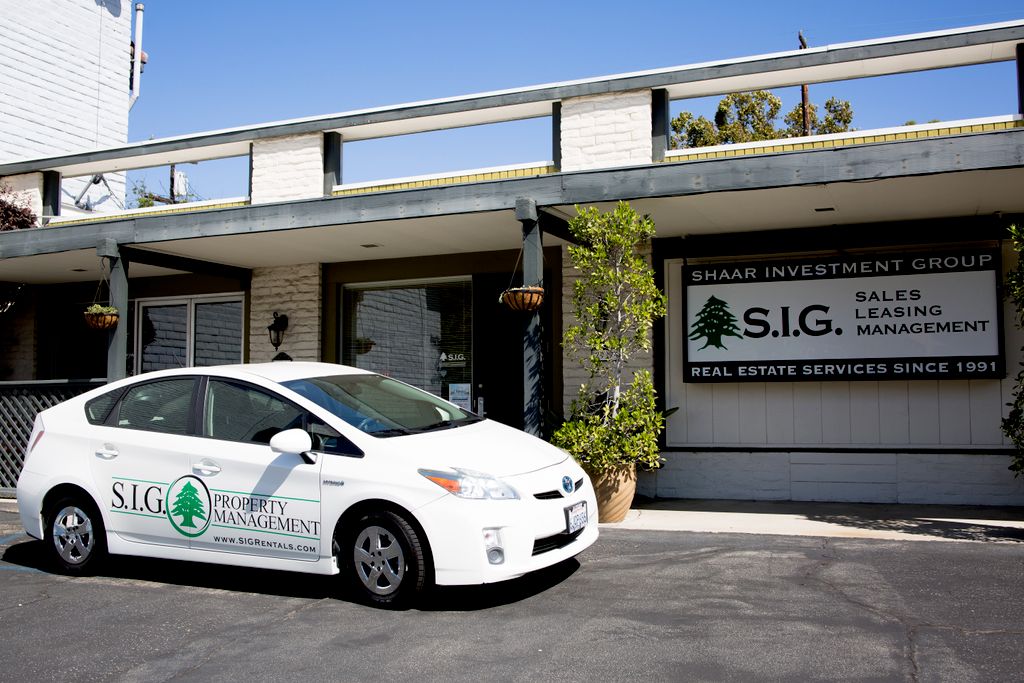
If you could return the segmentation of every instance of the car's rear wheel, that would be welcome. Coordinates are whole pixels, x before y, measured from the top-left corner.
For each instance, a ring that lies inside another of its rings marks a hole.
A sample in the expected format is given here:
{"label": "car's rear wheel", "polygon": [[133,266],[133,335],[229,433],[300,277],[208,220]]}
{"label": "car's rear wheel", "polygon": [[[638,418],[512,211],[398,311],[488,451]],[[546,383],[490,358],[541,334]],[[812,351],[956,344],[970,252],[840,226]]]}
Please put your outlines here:
{"label": "car's rear wheel", "polygon": [[106,541],[102,519],[92,502],[80,497],[73,496],[59,498],[47,508],[45,515],[45,544],[52,560],[60,571],[70,574],[85,574],[91,572],[99,565],[106,553]]}
{"label": "car's rear wheel", "polygon": [[416,529],[404,517],[389,511],[380,511],[363,515],[355,524],[350,526],[345,536],[347,541],[340,544],[350,585],[358,597],[371,604],[388,607],[405,607],[425,591],[427,584],[427,570],[424,550]]}

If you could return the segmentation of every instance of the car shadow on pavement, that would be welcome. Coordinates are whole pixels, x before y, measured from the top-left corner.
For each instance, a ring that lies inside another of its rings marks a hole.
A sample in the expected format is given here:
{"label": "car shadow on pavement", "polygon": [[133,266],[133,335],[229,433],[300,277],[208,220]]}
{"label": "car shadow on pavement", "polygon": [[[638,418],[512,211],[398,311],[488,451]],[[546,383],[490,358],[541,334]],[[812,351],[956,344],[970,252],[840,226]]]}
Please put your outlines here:
{"label": "car shadow on pavement", "polygon": [[571,558],[550,567],[539,570],[522,577],[497,583],[469,586],[437,586],[418,607],[425,611],[476,611],[523,601],[557,586],[575,573],[581,566],[578,560]]}
{"label": "car shadow on pavement", "polygon": [[[345,592],[343,580],[338,576],[304,574],[293,572],[127,556],[107,557],[94,575],[118,580],[141,581],[181,586],[294,598],[317,599],[334,598],[357,604],[364,603]],[[426,611],[472,611],[521,601],[545,591],[562,582],[578,570],[581,565],[574,558],[517,579],[479,586],[441,586],[428,593],[417,607]],[[42,541],[31,540],[8,546],[0,560],[15,566],[56,575]]]}

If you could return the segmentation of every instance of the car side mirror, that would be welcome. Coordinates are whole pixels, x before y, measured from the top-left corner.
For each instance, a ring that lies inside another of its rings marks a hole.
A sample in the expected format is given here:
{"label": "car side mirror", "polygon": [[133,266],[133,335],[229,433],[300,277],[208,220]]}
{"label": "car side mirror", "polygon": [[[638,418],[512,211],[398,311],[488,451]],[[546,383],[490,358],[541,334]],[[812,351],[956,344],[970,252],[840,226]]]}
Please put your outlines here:
{"label": "car side mirror", "polygon": [[271,438],[269,444],[273,452],[279,454],[297,454],[310,464],[316,464],[317,458],[312,451],[312,441],[310,435],[302,429],[295,428],[283,431],[276,434]]}

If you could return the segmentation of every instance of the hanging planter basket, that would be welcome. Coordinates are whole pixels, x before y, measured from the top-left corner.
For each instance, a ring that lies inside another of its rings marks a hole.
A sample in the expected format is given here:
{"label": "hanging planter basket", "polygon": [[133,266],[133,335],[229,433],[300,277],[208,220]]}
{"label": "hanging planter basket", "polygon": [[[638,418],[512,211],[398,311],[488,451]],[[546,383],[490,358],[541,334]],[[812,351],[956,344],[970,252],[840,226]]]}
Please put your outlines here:
{"label": "hanging planter basket", "polygon": [[119,318],[119,313],[115,312],[111,313],[105,312],[84,312],[85,323],[92,329],[103,330],[111,329],[117,326]]}
{"label": "hanging planter basket", "polygon": [[117,326],[119,318],[119,312],[117,308],[111,305],[102,304],[100,298],[103,285],[106,284],[109,293],[110,286],[103,258],[100,257],[100,272],[101,278],[97,285],[93,303],[85,308],[83,313],[87,327],[98,330],[108,330]]}
{"label": "hanging planter basket", "polygon": [[362,355],[371,351],[375,345],[374,340],[368,338],[358,337],[351,342],[351,350],[357,355]]}
{"label": "hanging planter basket", "polygon": [[511,309],[517,311],[532,312],[538,310],[542,305],[544,298],[544,288],[539,286],[529,286],[527,287],[520,287],[510,288],[504,291],[499,300]]}

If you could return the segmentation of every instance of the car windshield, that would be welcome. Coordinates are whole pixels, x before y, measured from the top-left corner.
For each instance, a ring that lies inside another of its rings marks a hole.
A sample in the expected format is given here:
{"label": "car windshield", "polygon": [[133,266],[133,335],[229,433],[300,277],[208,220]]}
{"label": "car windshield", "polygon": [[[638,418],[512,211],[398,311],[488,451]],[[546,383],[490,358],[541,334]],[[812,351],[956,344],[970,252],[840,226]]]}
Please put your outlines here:
{"label": "car windshield", "polygon": [[482,418],[430,394],[398,381],[375,374],[355,374],[310,378],[281,382],[284,386],[317,404],[351,425],[375,437],[389,437],[457,427],[476,422]]}

